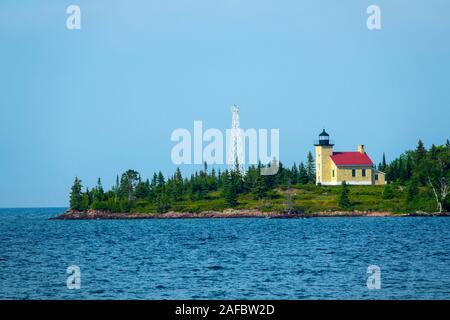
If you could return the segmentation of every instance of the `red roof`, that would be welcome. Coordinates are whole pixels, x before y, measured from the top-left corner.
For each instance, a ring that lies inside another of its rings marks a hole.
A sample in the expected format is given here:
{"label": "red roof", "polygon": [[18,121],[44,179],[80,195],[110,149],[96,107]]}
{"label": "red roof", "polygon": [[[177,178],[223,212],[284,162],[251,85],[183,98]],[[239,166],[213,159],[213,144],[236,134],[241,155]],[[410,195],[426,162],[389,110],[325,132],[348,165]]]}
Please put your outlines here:
{"label": "red roof", "polygon": [[371,166],[374,164],[373,163],[367,154],[358,152],[333,152],[333,154],[331,157],[332,161],[338,166],[343,165],[356,165]]}

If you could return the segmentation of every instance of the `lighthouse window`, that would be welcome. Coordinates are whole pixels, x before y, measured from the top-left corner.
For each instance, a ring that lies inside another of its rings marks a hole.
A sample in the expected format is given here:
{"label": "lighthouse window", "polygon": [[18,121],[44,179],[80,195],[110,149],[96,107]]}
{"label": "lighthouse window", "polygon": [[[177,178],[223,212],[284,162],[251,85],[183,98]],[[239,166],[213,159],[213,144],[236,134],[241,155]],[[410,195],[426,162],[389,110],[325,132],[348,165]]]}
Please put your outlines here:
{"label": "lighthouse window", "polygon": [[335,172],[333,168],[332,173],[332,177],[335,177]]}
{"label": "lighthouse window", "polygon": [[356,175],[356,169],[352,169],[352,177],[355,177]]}
{"label": "lighthouse window", "polygon": [[366,175],[366,169],[362,169],[362,176],[365,177]]}

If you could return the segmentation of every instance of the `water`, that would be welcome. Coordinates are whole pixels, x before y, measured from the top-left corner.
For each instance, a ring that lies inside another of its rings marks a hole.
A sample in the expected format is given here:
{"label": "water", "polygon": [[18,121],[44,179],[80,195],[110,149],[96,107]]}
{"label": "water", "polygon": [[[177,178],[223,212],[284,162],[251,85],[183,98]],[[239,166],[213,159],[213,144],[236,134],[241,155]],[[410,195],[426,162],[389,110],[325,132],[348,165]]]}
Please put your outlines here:
{"label": "water", "polygon": [[[325,218],[303,219],[241,219],[74,221],[49,221],[48,218],[60,213],[64,209],[0,209],[0,299],[283,299],[450,299],[450,218]],[[81,268],[81,289],[68,290],[66,268],[75,264]],[[381,269],[381,290],[367,289],[368,265],[378,265]]]}

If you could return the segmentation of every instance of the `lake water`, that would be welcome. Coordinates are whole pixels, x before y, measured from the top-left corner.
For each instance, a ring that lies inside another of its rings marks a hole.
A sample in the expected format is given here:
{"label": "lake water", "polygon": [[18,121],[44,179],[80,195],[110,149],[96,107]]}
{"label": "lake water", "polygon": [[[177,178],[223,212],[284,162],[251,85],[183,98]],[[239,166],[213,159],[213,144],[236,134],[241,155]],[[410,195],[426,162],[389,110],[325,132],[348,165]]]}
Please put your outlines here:
{"label": "lake water", "polygon": [[[187,220],[134,220],[54,221],[47,220],[65,209],[0,209],[0,299],[450,299],[450,218],[325,218],[303,219],[209,219]],[[367,286],[367,269],[369,265],[378,265],[381,270],[381,289],[369,290]],[[81,288],[69,290],[66,285],[67,267],[77,265],[81,271]]]}

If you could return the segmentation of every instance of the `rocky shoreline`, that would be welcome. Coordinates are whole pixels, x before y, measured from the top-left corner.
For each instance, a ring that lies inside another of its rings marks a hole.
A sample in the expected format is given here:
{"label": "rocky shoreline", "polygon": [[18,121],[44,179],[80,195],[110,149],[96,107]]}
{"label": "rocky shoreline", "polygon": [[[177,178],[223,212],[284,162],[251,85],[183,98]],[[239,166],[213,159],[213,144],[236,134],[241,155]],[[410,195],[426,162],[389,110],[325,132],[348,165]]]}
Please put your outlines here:
{"label": "rocky shoreline", "polygon": [[283,218],[304,218],[327,217],[401,217],[424,216],[430,217],[433,216],[450,216],[449,213],[440,214],[436,213],[417,212],[405,214],[397,214],[386,212],[349,211],[317,212],[319,213],[290,213],[268,212],[263,212],[259,210],[241,210],[227,209],[222,212],[212,211],[206,211],[198,213],[180,212],[154,213],[116,213],[94,210],[89,210],[85,212],[70,210],[65,211],[64,213],[53,218],[50,220],[75,220],[110,219],[181,219],[216,218]]}

